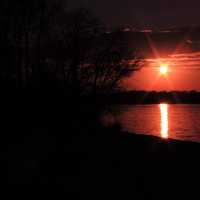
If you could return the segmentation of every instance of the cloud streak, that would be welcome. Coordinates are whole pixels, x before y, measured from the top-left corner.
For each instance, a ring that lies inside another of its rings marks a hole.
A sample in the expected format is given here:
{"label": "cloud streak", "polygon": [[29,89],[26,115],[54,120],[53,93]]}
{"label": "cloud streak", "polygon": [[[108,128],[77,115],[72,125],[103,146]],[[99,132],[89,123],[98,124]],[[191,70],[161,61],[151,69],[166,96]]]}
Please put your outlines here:
{"label": "cloud streak", "polygon": [[145,66],[158,67],[159,67],[161,63],[166,63],[170,65],[170,67],[179,67],[189,69],[199,69],[200,71],[200,52],[191,52],[193,53],[188,53],[174,54],[167,57],[160,58],[154,59],[146,59],[147,65]]}

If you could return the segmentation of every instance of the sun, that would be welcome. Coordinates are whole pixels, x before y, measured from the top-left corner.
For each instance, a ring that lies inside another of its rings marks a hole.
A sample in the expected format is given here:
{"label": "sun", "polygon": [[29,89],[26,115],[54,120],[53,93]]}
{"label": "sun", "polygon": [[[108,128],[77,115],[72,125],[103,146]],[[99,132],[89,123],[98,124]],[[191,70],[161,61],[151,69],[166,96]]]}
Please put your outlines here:
{"label": "sun", "polygon": [[161,74],[164,75],[166,75],[168,72],[168,65],[166,64],[161,64],[160,66],[160,70],[159,68]]}

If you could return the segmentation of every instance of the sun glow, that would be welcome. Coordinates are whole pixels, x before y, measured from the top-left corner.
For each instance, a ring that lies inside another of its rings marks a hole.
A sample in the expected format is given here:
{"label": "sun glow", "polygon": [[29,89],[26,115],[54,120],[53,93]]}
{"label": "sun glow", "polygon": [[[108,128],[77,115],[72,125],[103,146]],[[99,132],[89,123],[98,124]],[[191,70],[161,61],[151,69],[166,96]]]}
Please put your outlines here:
{"label": "sun glow", "polygon": [[161,74],[166,75],[168,72],[168,65],[164,64],[162,64],[160,65],[160,69],[159,69]]}
{"label": "sun glow", "polygon": [[168,104],[160,104],[161,121],[161,137],[167,139],[168,137]]}

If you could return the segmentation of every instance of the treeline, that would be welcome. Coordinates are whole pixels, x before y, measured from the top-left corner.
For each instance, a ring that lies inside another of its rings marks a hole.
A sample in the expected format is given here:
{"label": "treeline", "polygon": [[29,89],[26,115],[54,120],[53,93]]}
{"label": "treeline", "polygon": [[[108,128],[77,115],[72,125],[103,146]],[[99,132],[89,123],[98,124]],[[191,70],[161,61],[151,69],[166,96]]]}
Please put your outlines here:
{"label": "treeline", "polygon": [[100,91],[109,92],[118,86],[118,82],[123,78],[139,68],[140,59],[136,55],[131,48],[131,55],[134,61],[130,64],[127,58],[130,52],[120,39],[120,34],[115,34],[111,37],[106,35],[104,25],[92,14],[86,9],[82,8],[68,12],[64,1],[48,0],[14,1],[2,0],[0,4],[0,87],[5,88],[59,88],[63,89],[68,93],[87,93],[94,94]]}
{"label": "treeline", "polygon": [[147,92],[149,91],[131,91],[127,92],[124,92],[114,93],[111,95],[106,95],[108,96],[102,95],[97,98],[101,102],[108,102],[111,104],[148,104],[167,103],[174,103],[178,104],[179,103],[196,104],[200,103],[200,92],[196,91],[170,91],[172,92],[163,91],[159,92],[153,91]]}

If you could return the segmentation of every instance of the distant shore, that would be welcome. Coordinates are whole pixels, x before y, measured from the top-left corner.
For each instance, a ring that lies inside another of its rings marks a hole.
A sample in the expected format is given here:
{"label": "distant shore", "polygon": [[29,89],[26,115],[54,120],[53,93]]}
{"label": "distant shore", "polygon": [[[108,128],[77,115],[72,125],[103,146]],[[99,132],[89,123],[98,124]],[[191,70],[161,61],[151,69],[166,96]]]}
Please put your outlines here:
{"label": "distant shore", "polygon": [[123,92],[118,92],[107,95],[99,95],[97,98],[100,102],[114,104],[157,104],[163,102],[173,104],[200,104],[200,92],[196,91],[169,91],[171,92],[163,91],[159,91],[161,92],[155,91],[125,91]]}

